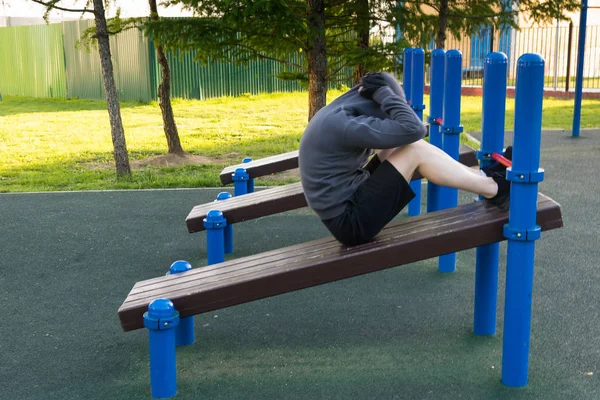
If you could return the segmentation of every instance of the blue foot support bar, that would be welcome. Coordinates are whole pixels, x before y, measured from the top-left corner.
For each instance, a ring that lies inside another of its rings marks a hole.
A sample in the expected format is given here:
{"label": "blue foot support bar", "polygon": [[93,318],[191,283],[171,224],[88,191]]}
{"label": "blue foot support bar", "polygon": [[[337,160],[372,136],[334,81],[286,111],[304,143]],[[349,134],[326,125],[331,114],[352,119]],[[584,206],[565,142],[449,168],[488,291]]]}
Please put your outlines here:
{"label": "blue foot support bar", "polygon": [[[460,134],[463,130],[460,120],[462,69],[462,55],[460,51],[456,50],[451,50],[445,53],[445,76],[443,98],[443,124],[442,128],[443,138],[443,150],[455,160],[459,160],[460,138]],[[458,190],[453,188],[445,187],[441,187],[440,190],[441,209],[456,207],[458,204]],[[451,253],[440,256],[438,268],[440,272],[454,272],[456,267],[456,253]]]}
{"label": "blue foot support bar", "polygon": [[[485,57],[484,66],[482,137],[481,148],[477,153],[481,168],[495,163],[490,156],[495,152],[502,153],[504,142],[507,73],[508,59],[504,53],[494,52]],[[474,305],[474,334],[479,335],[493,335],[496,331],[496,314],[498,283],[499,242],[477,248],[476,253],[476,267]]]}
{"label": "blue foot support bar", "polygon": [[[411,70],[412,76],[410,81],[411,83],[411,107],[420,119],[423,120],[423,111],[426,107],[423,103],[424,91],[424,50],[421,48],[415,48],[412,52],[412,65]],[[421,202],[422,180],[418,179],[410,182],[410,187],[415,193],[415,198],[409,203],[408,214],[412,216],[420,215],[421,211]]]}
{"label": "blue foot support bar", "polygon": [[538,183],[543,180],[543,170],[539,169],[544,77],[544,60],[538,54],[525,54],[520,57],[517,63],[517,82],[516,86],[513,158],[512,168],[507,171],[507,179],[511,181],[511,190],[509,222],[504,228],[504,234],[508,241],[503,349],[502,370],[502,381],[506,386],[519,387],[527,385],[534,265],[535,240],[540,239],[540,228],[536,223],[536,214],[538,190]]}
{"label": "blue foot support bar", "polygon": [[[443,145],[443,138],[441,130],[443,111],[443,98],[444,82],[445,60],[445,51],[442,49],[435,49],[431,55],[430,86],[430,115],[428,119],[430,126],[429,140],[430,144],[442,149]],[[428,182],[427,189],[427,212],[432,212],[440,209],[439,201],[439,191],[440,187],[431,182]]]}
{"label": "blue foot support bar", "polygon": [[146,313],[144,315],[144,326],[148,329],[149,335],[150,369],[151,397],[156,398],[166,398],[173,397],[177,393],[176,376],[176,348],[175,344],[176,328],[179,323],[179,313],[175,310],[172,302],[167,299],[156,299],[151,302]]}

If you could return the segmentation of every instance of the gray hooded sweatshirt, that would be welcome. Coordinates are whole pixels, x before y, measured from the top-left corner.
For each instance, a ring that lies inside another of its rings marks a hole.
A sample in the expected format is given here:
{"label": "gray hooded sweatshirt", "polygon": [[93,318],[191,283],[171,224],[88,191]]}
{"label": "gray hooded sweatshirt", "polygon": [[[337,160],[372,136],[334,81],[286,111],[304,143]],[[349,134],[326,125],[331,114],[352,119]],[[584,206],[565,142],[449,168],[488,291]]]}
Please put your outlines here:
{"label": "gray hooded sweatshirt", "polygon": [[356,86],[317,112],[307,126],[301,139],[299,153],[299,166],[302,183],[307,203],[323,221],[339,216],[345,209],[345,203],[353,194],[361,183],[368,179],[370,173],[363,168],[375,149],[389,149],[416,142],[425,136],[426,128],[407,103],[403,91],[395,79],[390,74],[384,74],[389,86],[376,90],[373,101],[360,96]]}

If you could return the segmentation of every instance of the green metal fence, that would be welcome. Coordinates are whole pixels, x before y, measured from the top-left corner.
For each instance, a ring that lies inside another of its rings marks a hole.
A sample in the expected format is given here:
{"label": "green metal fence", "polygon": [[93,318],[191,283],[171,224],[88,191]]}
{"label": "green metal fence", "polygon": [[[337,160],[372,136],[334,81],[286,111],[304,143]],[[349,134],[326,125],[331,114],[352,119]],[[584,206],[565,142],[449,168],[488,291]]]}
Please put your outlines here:
{"label": "green metal fence", "polygon": [[[275,77],[284,69],[281,63],[270,60],[260,60],[251,62],[246,65],[239,65],[234,63],[216,62],[207,65],[203,65],[194,61],[195,53],[167,53],[172,76],[172,87],[171,92],[173,97],[201,99],[224,96],[238,96],[245,93],[256,94],[262,92],[298,91],[302,89],[298,82],[284,81]],[[156,88],[161,79],[160,70],[155,55],[155,49],[151,40],[149,44],[152,64],[155,72],[155,81],[153,88]],[[289,61],[301,63],[300,59]]]}
{"label": "green metal fence", "polygon": [[[111,37],[110,43],[116,87],[121,100],[130,101],[150,101],[156,97],[150,86],[151,78],[149,65],[148,44],[140,31],[132,29]],[[67,77],[67,96],[70,98],[105,99],[103,87],[100,59],[97,48],[93,47],[89,51],[83,46],[75,46],[85,30],[93,25],[93,20],[82,20],[63,23],[64,47]]]}
{"label": "green metal fence", "polygon": [[[89,51],[83,46],[76,45],[85,30],[93,25],[93,20],[78,20],[59,24],[18,27],[0,28],[0,93],[36,97],[60,97],[104,100],[104,94],[100,61],[97,48],[92,47]],[[256,94],[261,92],[296,91],[303,89],[298,82],[281,80],[275,77],[285,68],[282,64],[272,60],[257,60],[244,65],[225,62],[218,62],[202,65],[194,60],[194,53],[168,53],[172,76],[172,97],[202,99],[223,96],[236,96],[246,93]],[[116,87],[121,100],[146,102],[157,99],[157,89],[161,76],[153,42],[144,37],[140,30],[132,29],[111,37],[110,41]],[[299,55],[291,57],[290,61],[303,64]]]}
{"label": "green metal fence", "polygon": [[24,26],[0,28],[0,93],[36,97],[66,97],[65,62],[63,48],[62,24],[50,24],[52,25]]}

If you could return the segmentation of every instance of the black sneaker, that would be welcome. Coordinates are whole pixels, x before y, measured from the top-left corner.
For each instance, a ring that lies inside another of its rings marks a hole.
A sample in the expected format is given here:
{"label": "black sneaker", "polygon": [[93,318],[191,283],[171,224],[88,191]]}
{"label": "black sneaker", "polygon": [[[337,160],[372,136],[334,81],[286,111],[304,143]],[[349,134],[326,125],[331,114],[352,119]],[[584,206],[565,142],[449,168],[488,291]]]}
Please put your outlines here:
{"label": "black sneaker", "polygon": [[[492,198],[486,199],[487,203],[495,206],[504,211],[509,210],[510,196],[510,189],[511,185],[509,181],[506,180],[506,167],[498,162],[483,169],[487,176],[492,178],[496,183],[498,187],[498,193]],[[504,153],[504,157],[512,161],[512,146],[509,146]]]}
{"label": "black sneaker", "polygon": [[496,195],[490,199],[486,199],[487,203],[495,206],[504,211],[506,211],[509,209],[510,197],[510,190],[511,186],[510,182],[506,178],[506,168],[503,172],[495,172],[490,176],[496,183],[498,187],[498,191]]}

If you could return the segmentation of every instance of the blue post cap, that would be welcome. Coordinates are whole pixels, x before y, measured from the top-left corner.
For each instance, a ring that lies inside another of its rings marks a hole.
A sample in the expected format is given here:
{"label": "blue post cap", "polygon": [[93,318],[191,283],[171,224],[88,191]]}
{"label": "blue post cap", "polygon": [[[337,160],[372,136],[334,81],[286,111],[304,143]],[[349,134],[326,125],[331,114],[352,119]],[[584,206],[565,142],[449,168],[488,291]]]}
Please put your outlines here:
{"label": "blue post cap", "polygon": [[237,168],[233,174],[232,175],[232,180],[237,181],[249,180],[249,176],[245,168]]}
{"label": "blue post cap", "polygon": [[431,52],[432,57],[436,57],[445,56],[446,51],[443,49],[436,49]]}
{"label": "blue post cap", "polygon": [[144,327],[155,330],[161,330],[173,328],[179,324],[179,313],[175,309],[173,303],[168,299],[160,298],[152,301],[148,307],[148,311],[144,315]]}
{"label": "blue post cap", "polygon": [[175,274],[190,270],[192,269],[192,267],[190,263],[184,260],[179,260],[177,261],[176,261],[171,265],[169,270],[169,274]]}
{"label": "blue post cap", "polygon": [[247,157],[243,159],[242,162],[243,163],[248,163],[253,161],[253,159],[249,157]]}
{"label": "blue post cap", "polygon": [[518,67],[527,67],[540,66],[544,66],[544,60],[542,56],[538,54],[534,53],[527,53],[519,57],[517,64]]}
{"label": "blue post cap", "polygon": [[416,48],[413,50],[413,54],[416,55],[424,55],[425,53],[423,48]]}
{"label": "blue post cap", "polygon": [[222,212],[219,210],[210,210],[207,215],[203,220],[203,224],[205,228],[210,229],[220,228],[224,228],[227,224]]}
{"label": "blue post cap", "polygon": [[233,196],[228,192],[220,192],[217,196],[216,201],[225,200],[230,198]]}
{"label": "blue post cap", "polygon": [[462,53],[458,50],[454,49],[446,52],[445,56],[448,58],[462,58]]}
{"label": "blue post cap", "polygon": [[484,62],[488,64],[504,64],[508,62],[508,58],[505,53],[501,52],[491,52],[484,58]]}
{"label": "blue post cap", "polygon": [[412,48],[405,48],[403,52],[405,53],[403,54],[411,53],[415,50]]}

